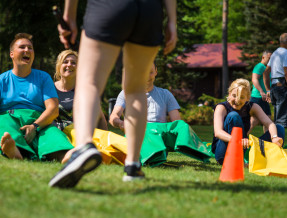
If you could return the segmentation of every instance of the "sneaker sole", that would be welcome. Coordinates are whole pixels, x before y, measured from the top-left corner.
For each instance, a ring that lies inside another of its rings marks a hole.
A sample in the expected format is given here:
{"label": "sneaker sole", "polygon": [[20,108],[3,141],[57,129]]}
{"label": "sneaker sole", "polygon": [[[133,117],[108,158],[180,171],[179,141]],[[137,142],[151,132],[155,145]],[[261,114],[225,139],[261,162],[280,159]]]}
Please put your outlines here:
{"label": "sneaker sole", "polygon": [[82,177],[82,176],[98,167],[101,163],[102,162],[102,158],[100,152],[96,150],[92,151],[86,152],[85,153],[81,155],[77,158],[63,170],[61,171],[53,177],[49,183],[49,187],[69,188],[76,186],[79,181]]}
{"label": "sneaker sole", "polygon": [[143,176],[129,176],[125,175],[125,177],[124,175],[122,181],[124,182],[128,182],[142,180],[146,178]]}

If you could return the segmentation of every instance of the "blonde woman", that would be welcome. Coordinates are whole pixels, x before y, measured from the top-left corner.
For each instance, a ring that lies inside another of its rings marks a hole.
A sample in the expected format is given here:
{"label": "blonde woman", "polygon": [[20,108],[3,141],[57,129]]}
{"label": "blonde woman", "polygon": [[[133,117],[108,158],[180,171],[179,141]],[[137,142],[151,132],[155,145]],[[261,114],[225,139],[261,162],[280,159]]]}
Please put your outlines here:
{"label": "blonde woman", "polygon": [[[64,50],[58,55],[56,63],[56,71],[54,77],[55,81],[55,85],[59,100],[59,115],[54,123],[61,131],[67,126],[73,123],[73,108],[74,94],[76,79],[78,53],[74,51],[70,50]],[[104,115],[101,110],[101,118],[98,124],[98,128],[106,130],[108,129],[106,120]]]}
{"label": "blonde woman", "polygon": [[258,104],[250,102],[250,84],[248,80],[242,79],[238,79],[233,81],[228,90],[228,94],[227,101],[220,103],[215,106],[214,117],[214,136],[212,146],[212,150],[215,154],[215,158],[219,164],[223,164],[223,162],[228,143],[231,138],[231,132],[233,127],[241,127],[243,130],[243,135],[242,144],[245,150],[249,147],[248,132],[250,128],[250,118],[254,117],[259,120],[262,125],[265,126],[268,131],[263,134],[260,138],[266,141],[271,141],[279,146],[282,146],[285,133],[284,127],[280,125],[275,125]]}

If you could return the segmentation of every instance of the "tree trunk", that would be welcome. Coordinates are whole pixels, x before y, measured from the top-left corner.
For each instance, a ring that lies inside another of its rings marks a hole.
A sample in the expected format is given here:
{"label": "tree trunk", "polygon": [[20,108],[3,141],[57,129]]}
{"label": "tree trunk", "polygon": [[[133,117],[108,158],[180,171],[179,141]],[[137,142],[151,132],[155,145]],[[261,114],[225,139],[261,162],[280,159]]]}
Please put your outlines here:
{"label": "tree trunk", "polygon": [[223,0],[223,5],[222,24],[222,59],[223,57],[222,66],[222,99],[227,93],[228,85],[229,81],[228,64],[227,42],[228,40],[228,0]]}

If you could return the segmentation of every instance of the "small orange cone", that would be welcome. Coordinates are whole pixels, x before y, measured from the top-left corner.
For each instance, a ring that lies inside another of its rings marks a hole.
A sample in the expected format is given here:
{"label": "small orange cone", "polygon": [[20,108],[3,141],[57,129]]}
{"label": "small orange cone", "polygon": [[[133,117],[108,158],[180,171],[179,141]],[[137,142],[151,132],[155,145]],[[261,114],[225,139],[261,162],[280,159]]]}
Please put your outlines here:
{"label": "small orange cone", "polygon": [[223,164],[219,179],[220,181],[225,182],[235,182],[240,180],[244,181],[244,165],[243,156],[242,135],[242,128],[240,127],[233,127],[231,134],[231,139],[228,145]]}

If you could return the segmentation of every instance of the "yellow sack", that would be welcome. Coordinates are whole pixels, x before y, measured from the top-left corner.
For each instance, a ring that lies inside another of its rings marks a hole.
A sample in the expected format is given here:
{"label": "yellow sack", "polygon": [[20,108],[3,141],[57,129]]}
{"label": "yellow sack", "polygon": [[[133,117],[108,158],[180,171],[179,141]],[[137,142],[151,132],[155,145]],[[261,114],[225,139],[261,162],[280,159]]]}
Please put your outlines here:
{"label": "yellow sack", "polygon": [[[103,162],[107,164],[118,163],[116,164],[124,165],[125,157],[126,159],[127,149],[127,142],[125,137],[119,135],[112,132],[98,129],[95,129],[93,136],[93,141],[97,148],[102,154]],[[63,131],[68,137],[71,143],[72,143],[74,147],[76,143],[75,136],[75,130],[73,124],[67,126]]]}
{"label": "yellow sack", "polygon": [[251,148],[249,152],[249,172],[254,173],[261,176],[268,176],[272,175],[275,176],[286,177],[287,175],[287,155],[286,150],[271,142],[264,141],[252,135],[249,135],[249,137]]}

